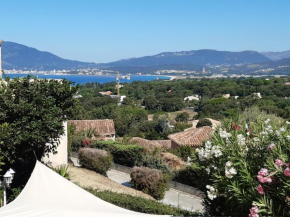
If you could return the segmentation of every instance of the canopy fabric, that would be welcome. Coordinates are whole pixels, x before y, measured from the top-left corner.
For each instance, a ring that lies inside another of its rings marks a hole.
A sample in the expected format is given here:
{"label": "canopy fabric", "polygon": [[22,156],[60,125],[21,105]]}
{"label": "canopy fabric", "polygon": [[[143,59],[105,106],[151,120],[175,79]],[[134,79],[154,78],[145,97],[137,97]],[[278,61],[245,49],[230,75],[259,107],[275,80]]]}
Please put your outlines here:
{"label": "canopy fabric", "polygon": [[138,217],[141,216],[156,217],[160,215],[153,215],[140,213],[127,210],[104,201],[95,196],[67,180],[49,168],[37,161],[33,172],[27,184],[19,196],[11,203],[4,207],[0,208],[0,216],[3,217],[114,217],[129,217],[134,216]]}

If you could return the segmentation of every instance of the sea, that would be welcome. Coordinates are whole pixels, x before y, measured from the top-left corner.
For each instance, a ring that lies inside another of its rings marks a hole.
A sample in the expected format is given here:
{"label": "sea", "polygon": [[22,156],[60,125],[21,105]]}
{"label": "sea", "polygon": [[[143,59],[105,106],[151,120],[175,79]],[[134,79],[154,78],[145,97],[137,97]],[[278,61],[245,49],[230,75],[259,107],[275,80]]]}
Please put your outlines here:
{"label": "sea", "polygon": [[[115,81],[116,83],[116,76],[96,75],[69,75],[39,74],[32,74],[32,77],[33,76],[44,79],[61,79],[65,78],[65,79],[75,83],[76,84],[84,84],[93,82],[102,83],[106,83]],[[122,78],[121,76],[120,82],[123,83],[130,83],[134,81],[143,81],[164,80],[168,80],[171,78],[167,76],[146,75],[132,75],[131,74],[130,79]],[[29,75],[27,74],[7,74],[5,75],[11,78],[18,77],[26,77]]]}

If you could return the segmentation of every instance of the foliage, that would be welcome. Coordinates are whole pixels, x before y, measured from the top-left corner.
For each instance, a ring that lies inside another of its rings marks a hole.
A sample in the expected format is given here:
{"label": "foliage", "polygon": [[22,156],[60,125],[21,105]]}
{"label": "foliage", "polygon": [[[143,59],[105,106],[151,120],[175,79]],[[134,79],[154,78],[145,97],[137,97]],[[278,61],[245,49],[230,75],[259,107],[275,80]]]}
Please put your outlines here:
{"label": "foliage", "polygon": [[164,198],[165,192],[168,188],[167,183],[168,179],[167,177],[163,175],[161,171],[156,169],[151,169],[144,167],[134,167],[130,175],[131,179],[130,183],[131,183],[132,187],[138,190],[141,190],[146,193],[159,200]]}
{"label": "foliage", "polygon": [[91,170],[95,170],[94,171],[103,175],[106,175],[106,173],[109,169],[113,161],[113,159],[111,155],[109,153],[104,150],[95,149],[91,148],[81,148],[79,151],[78,156],[80,164],[84,167]]}
{"label": "foliage", "polygon": [[212,123],[209,119],[203,118],[204,119],[200,119],[197,124],[196,127],[199,128],[206,126],[212,127]]}
{"label": "foliage", "polygon": [[157,169],[161,171],[165,174],[171,174],[172,172],[171,168],[164,163],[163,159],[159,156],[147,154],[145,155],[143,155],[141,159],[138,161],[137,162],[135,166],[142,167],[147,167],[153,169]]}
{"label": "foliage", "polygon": [[199,165],[202,170],[208,174],[204,179],[204,183],[203,188],[206,188],[208,197],[205,202],[207,205],[207,212],[212,215],[221,215],[221,214],[239,217],[251,212],[250,217],[261,216],[274,216],[285,217],[290,215],[289,197],[290,181],[290,145],[289,140],[290,136],[289,129],[289,123],[281,125],[274,123],[269,119],[265,119],[261,117],[256,117],[256,121],[251,120],[249,123],[242,123],[237,119],[225,121],[220,129],[216,131],[211,142],[206,142],[205,146],[198,150]]}
{"label": "foliage", "polygon": [[92,189],[86,189],[90,192],[101,199],[118,206],[123,208],[137,212],[144,213],[160,215],[184,216],[199,216],[199,213],[195,212],[194,213],[189,211],[183,210],[179,208],[171,207],[173,206],[163,204],[157,201],[146,199],[139,197],[133,196],[126,194],[122,194],[116,193],[109,191],[99,191]]}
{"label": "foliage", "polygon": [[135,166],[137,162],[141,159],[144,151],[144,147],[142,147],[135,145],[125,145],[121,143],[117,143],[113,141],[98,141],[94,143],[96,144],[91,145],[91,147],[102,149],[109,151],[113,156],[114,160],[115,163],[131,167]]}
{"label": "foliage", "polygon": [[52,169],[57,173],[63,177],[69,180],[70,179],[70,175],[69,170],[68,172],[69,166],[67,165],[60,165],[60,166],[53,168]]}
{"label": "foliage", "polygon": [[11,166],[16,172],[14,181],[15,185],[26,182],[35,164],[35,155],[39,161],[46,153],[55,152],[59,142],[59,137],[64,133],[63,122],[72,116],[75,103],[73,96],[77,92],[77,87],[72,87],[70,82],[64,79],[60,81],[55,80],[37,79],[29,76],[25,78],[13,78],[15,79],[6,78],[5,81],[1,81],[0,88],[0,123],[8,123],[11,130],[10,138],[5,145],[1,145],[1,152],[6,154],[3,155],[4,169],[6,170]]}
{"label": "foliage", "polygon": [[177,115],[175,119],[177,122],[184,122],[188,121],[189,117],[189,114],[187,112],[183,112],[178,114]]}
{"label": "foliage", "polygon": [[184,161],[188,161],[188,158],[191,158],[194,153],[194,148],[190,146],[181,146],[176,149],[171,148],[167,150],[169,152],[179,157]]}

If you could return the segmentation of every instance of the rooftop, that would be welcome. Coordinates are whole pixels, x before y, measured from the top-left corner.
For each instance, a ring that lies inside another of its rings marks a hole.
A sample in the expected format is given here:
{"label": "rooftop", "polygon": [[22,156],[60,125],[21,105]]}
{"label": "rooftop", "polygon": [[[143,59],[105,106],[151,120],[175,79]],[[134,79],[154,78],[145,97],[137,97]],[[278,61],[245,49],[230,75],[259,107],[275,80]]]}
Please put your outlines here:
{"label": "rooftop", "polygon": [[213,130],[211,127],[205,126],[206,127],[198,128],[189,128],[188,130],[181,132],[169,135],[168,138],[180,146],[201,146],[204,141],[210,139],[211,136],[213,132]]}
{"label": "rooftop", "polygon": [[76,129],[75,128],[76,132],[79,132],[89,130],[95,130],[96,134],[101,135],[115,134],[115,128],[114,123],[112,119],[100,119],[98,120],[70,120],[69,119],[68,124],[72,124],[75,125]]}

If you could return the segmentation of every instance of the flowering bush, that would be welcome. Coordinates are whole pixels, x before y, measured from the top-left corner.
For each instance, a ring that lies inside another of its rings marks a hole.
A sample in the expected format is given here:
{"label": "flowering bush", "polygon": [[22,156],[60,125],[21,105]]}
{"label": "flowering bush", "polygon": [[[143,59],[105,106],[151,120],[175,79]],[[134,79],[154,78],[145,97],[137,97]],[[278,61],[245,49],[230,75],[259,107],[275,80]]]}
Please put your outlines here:
{"label": "flowering bush", "polygon": [[290,216],[290,125],[290,121],[283,124],[272,123],[269,119],[258,118],[256,122],[252,123],[239,123],[237,119],[233,125],[233,121],[225,121],[221,127],[217,129],[212,137],[211,141],[207,141],[203,147],[197,150],[198,162],[199,166],[207,172],[208,176],[204,181],[207,191],[207,198],[205,202],[208,214],[215,215],[247,216],[251,217],[272,216],[283,217]]}

